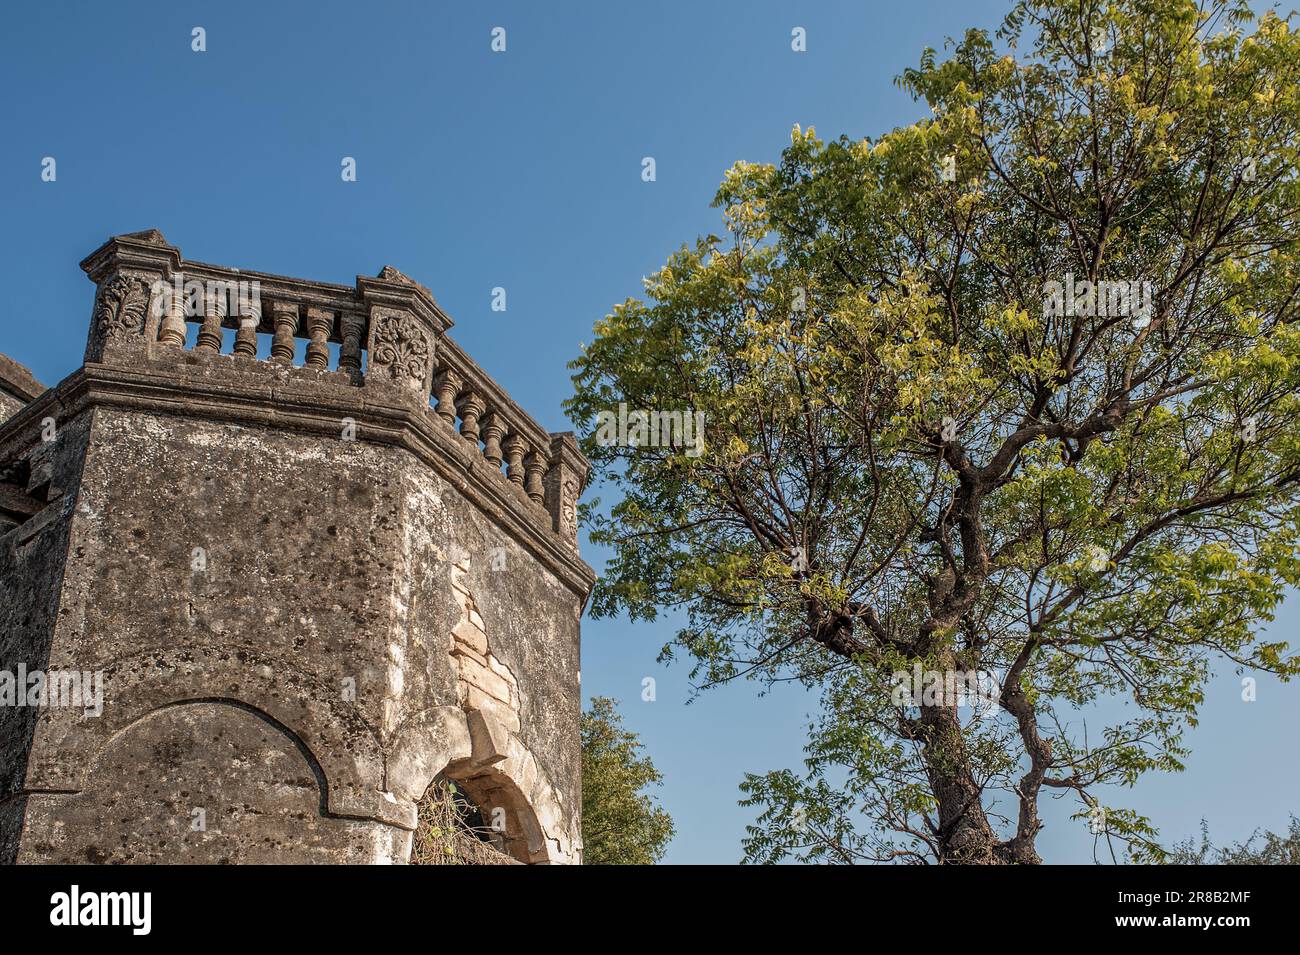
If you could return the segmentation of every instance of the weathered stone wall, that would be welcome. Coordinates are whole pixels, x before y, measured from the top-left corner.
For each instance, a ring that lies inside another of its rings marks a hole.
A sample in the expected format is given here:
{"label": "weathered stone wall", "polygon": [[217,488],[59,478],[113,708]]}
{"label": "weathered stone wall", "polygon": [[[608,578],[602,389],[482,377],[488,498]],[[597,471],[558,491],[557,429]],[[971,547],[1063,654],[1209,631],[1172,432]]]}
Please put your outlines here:
{"label": "weathered stone wall", "polygon": [[[63,594],[61,639],[50,667],[105,672],[104,716],[54,722],[39,752],[49,760],[30,789],[80,780],[77,796],[34,796],[28,805],[29,829],[52,836],[26,841],[19,862],[308,860],[320,854],[335,861],[402,861],[409,850],[396,803],[389,824],[322,818],[314,762],[328,761],[327,778],[358,803],[339,812],[366,812],[365,798],[385,792],[412,804],[448,762],[470,758],[464,705],[478,687],[460,680],[452,635],[465,613],[461,587],[468,589],[495,658],[519,681],[512,724],[521,783],[546,825],[547,859],[572,856],[577,836],[566,827],[580,801],[578,786],[578,604],[575,597],[445,482],[400,448],[100,408],[88,438],[92,450],[81,473]],[[12,580],[20,596],[49,598],[50,558]],[[275,812],[266,803],[278,786],[293,789],[293,800],[274,796]],[[202,811],[207,831],[190,831],[196,810]],[[41,549],[57,551],[60,537],[48,532]],[[241,771],[250,764],[267,767],[265,778]],[[497,701],[474,699],[474,709],[488,709]]]}
{"label": "weathered stone wall", "polygon": [[[47,670],[57,621],[77,488],[87,443],[91,415],[89,411],[59,430],[56,442],[44,442],[35,437],[33,424],[4,469],[9,480],[0,487],[8,494],[25,498],[33,515],[27,522],[0,533],[0,669],[12,674]],[[22,794],[28,756],[36,728],[38,710],[23,703],[16,694],[0,706],[0,863],[11,863],[16,856],[26,799]]]}
{"label": "weathered stone wall", "polygon": [[[505,731],[500,737],[482,741],[500,762],[471,771],[468,767],[456,777],[482,807],[509,806],[521,795],[539,818],[545,858],[576,861],[579,834],[575,827],[580,807],[579,691],[579,600],[516,542],[505,535],[444,482],[415,465],[406,471],[403,555],[411,593],[399,593],[396,603],[406,611],[406,626],[394,628],[407,641],[400,652],[408,660],[428,661],[406,671],[418,681],[421,669],[428,677],[428,695],[491,719],[482,732]],[[412,795],[429,782],[428,765],[401,782]],[[411,687],[405,718],[418,727],[419,686]],[[528,859],[542,857],[536,845],[518,853]],[[497,791],[512,784],[520,793]]]}
{"label": "weathered stone wall", "polygon": [[[100,296],[85,367],[0,429],[0,470],[31,486],[12,527],[0,529],[0,668],[102,674],[102,708],[13,709],[0,726],[0,862],[406,862],[418,802],[436,776],[453,779],[498,827],[502,849],[524,863],[580,860],[579,619],[591,579],[568,519],[586,469],[569,437],[540,434],[477,367],[453,350],[437,412],[428,404],[436,351],[412,315],[432,307],[428,292],[392,270],[357,284],[372,321],[402,324],[400,334],[369,332],[379,350],[362,377],[359,360],[325,368],[326,310],[310,305],[313,367],[292,365],[290,292],[349,307],[339,287],[282,284],[274,305],[277,361],[256,360],[253,318],[240,323],[241,354],[222,354],[220,322],[204,320],[212,348],[183,349],[175,313],[151,325],[142,301],[130,305],[100,251],[88,271],[117,298]],[[179,264],[179,254],[152,233],[115,242],[149,268],[160,248]],[[361,327],[343,322],[344,349],[356,348]],[[39,423],[59,421],[54,441],[38,439]]]}

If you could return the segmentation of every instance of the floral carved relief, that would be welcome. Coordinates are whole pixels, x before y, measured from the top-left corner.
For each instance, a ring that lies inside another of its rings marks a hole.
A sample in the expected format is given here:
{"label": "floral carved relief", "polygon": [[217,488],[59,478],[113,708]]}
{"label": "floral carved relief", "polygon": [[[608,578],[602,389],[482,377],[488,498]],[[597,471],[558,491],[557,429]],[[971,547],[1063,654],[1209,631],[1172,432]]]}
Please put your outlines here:
{"label": "floral carved relief", "polygon": [[393,377],[399,380],[412,379],[416,382],[422,382],[430,363],[430,350],[427,338],[420,324],[408,316],[384,316],[377,319],[372,348],[371,365],[377,368],[386,368]]}
{"label": "floral carved relief", "polygon": [[578,532],[576,512],[576,504],[579,492],[577,483],[571,479],[566,479],[562,485],[561,504],[561,529],[566,538],[572,541],[576,541]]}
{"label": "floral carved relief", "polygon": [[119,275],[101,288],[95,314],[96,328],[104,340],[143,337],[145,332],[145,322],[149,301],[149,286],[142,278],[124,275]]}

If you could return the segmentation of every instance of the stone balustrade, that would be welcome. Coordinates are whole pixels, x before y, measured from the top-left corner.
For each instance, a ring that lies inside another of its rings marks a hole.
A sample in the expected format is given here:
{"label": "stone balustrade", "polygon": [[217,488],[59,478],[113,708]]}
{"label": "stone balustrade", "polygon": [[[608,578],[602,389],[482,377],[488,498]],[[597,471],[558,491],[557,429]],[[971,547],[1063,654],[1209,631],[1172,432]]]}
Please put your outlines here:
{"label": "stone balustrade", "polygon": [[354,287],[184,261],[179,250],[153,230],[115,237],[84,260],[81,267],[98,287],[85,361],[128,364],[144,350],[151,361],[182,353],[263,364],[268,370],[304,369],[324,374],[338,373],[355,388],[407,395],[439,427],[457,435],[535,517],[573,548],[577,547],[576,506],[589,469],[571,433],[549,433],[517,405],[446,333],[453,324],[427,288],[388,266],[374,278],[359,276]]}

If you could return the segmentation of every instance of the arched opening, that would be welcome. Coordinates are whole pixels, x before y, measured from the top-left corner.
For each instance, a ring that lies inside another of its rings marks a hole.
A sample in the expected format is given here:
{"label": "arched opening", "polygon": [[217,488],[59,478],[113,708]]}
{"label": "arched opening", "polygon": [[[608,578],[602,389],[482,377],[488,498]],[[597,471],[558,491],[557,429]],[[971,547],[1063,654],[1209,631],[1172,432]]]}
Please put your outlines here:
{"label": "arched opening", "polygon": [[414,865],[504,865],[521,863],[507,852],[504,834],[501,827],[493,825],[494,817],[475,802],[468,792],[444,774],[440,774],[430,784],[417,804],[417,827],[413,836],[410,863]]}
{"label": "arched opening", "polygon": [[535,814],[517,785],[505,774],[488,766],[467,771],[461,761],[435,777],[417,804],[418,822],[412,843],[411,864],[535,864],[550,862],[542,831]]}

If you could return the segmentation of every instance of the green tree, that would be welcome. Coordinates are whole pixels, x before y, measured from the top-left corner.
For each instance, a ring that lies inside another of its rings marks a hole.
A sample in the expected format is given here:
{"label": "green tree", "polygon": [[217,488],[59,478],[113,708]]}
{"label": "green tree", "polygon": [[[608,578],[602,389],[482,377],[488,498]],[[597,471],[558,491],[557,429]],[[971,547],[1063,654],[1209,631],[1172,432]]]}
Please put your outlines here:
{"label": "green tree", "polygon": [[[1284,834],[1258,830],[1244,842],[1217,848],[1211,842],[1208,825],[1204,819],[1201,824],[1201,840],[1199,846],[1190,838],[1175,845],[1163,861],[1176,865],[1200,865],[1215,864],[1238,865],[1300,865],[1300,819],[1292,814],[1288,831]],[[1257,843],[1262,837],[1262,844]]]}
{"label": "green tree", "polygon": [[671,817],[644,789],[662,784],[662,777],[648,757],[641,755],[642,746],[636,734],[624,728],[614,700],[595,696],[589,710],[583,713],[581,727],[582,763],[582,824],[585,864],[604,865],[616,864],[641,865],[654,864],[662,857],[675,831]]}
{"label": "green tree", "polygon": [[[1297,267],[1300,41],[1284,19],[1215,0],[1031,0],[1016,5],[997,34],[971,29],[941,59],[930,49],[898,80],[931,114],[875,139],[825,141],[796,127],[778,165],[737,162],[716,195],[727,231],[684,247],[645,283],[645,299],[618,304],[576,361],[570,412],[585,434],[583,448],[621,499],[609,510],[584,508],[594,539],[614,547],[592,609],[650,620],[665,606],[685,611],[687,621],[663,656],[687,655],[702,687],[740,677],[803,681],[824,696],[802,767],[747,777],[744,800],[760,812],[745,844],[747,860],[1035,863],[1043,793],[1075,796],[1079,818],[1138,859],[1162,857],[1150,821],[1100,798],[1151,770],[1179,771],[1213,661],[1290,676],[1300,667],[1285,645],[1258,636],[1288,587],[1300,583],[1300,271]],[[704,452],[638,416],[616,435],[608,414],[620,405],[655,413],[688,407],[704,416]],[[990,674],[1000,688],[989,710],[950,690],[910,696],[912,674]],[[1132,716],[1099,728],[1086,725],[1095,702],[1126,698]]]}

